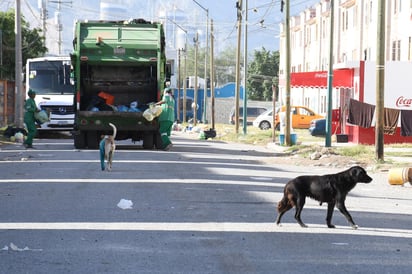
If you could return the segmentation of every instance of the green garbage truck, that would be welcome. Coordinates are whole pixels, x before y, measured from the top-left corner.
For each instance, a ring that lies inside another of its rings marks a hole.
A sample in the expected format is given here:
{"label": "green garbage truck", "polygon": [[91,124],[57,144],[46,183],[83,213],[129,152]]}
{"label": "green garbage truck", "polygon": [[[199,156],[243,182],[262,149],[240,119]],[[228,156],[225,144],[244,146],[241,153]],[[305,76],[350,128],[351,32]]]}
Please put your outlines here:
{"label": "green garbage truck", "polygon": [[75,84],[75,93],[74,100],[75,118],[73,134],[75,148],[81,149],[85,148],[97,149],[102,135],[109,134],[112,130],[108,123],[114,124],[117,129],[116,140],[122,140],[131,139],[132,142],[142,142],[144,149],[161,148],[160,138],[158,132],[159,124],[157,118],[150,121],[144,118],[143,113],[150,103],[158,101],[167,82],[170,78],[170,71],[165,54],[165,37],[162,24],[141,19],[123,21],[100,21],[82,20],[75,23],[73,46],[73,50],[71,54],[72,70],[72,77]]}

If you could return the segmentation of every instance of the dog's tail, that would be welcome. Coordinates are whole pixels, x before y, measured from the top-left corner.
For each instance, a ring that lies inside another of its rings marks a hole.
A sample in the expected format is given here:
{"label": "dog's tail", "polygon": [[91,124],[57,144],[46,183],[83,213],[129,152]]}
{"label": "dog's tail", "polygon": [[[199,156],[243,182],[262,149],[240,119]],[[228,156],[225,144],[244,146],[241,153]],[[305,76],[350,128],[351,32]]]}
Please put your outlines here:
{"label": "dog's tail", "polygon": [[294,197],[293,193],[291,193],[287,187],[285,187],[284,192],[284,194],[281,200],[278,202],[277,207],[278,212],[284,212],[290,209],[295,206],[293,197]]}
{"label": "dog's tail", "polygon": [[287,197],[288,196],[283,196],[283,198],[278,202],[277,207],[278,212],[283,212],[289,209],[287,208],[290,208],[289,201]]}
{"label": "dog's tail", "polygon": [[117,130],[116,126],[114,124],[110,123],[109,124],[113,129],[113,139],[115,139],[116,138]]}

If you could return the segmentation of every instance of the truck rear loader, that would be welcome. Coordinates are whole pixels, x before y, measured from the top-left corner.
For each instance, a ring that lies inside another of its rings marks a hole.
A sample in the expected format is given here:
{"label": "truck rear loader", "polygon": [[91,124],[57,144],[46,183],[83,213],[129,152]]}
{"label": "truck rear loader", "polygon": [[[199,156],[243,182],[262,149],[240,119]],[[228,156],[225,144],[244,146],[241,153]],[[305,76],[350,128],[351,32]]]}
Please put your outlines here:
{"label": "truck rear loader", "polygon": [[114,124],[117,128],[116,140],[132,139],[132,142],[141,141],[144,148],[148,149],[161,147],[161,141],[158,133],[159,125],[157,118],[149,121],[143,117],[143,111],[148,108],[149,104],[159,100],[166,82],[170,76],[167,68],[165,52],[165,38],[162,24],[150,22],[140,19],[125,21],[91,21],[85,20],[76,22],[71,58],[76,92],[74,100],[75,116],[74,133],[74,146],[79,149],[86,148],[97,150],[101,135],[109,134],[112,130],[108,123]]}

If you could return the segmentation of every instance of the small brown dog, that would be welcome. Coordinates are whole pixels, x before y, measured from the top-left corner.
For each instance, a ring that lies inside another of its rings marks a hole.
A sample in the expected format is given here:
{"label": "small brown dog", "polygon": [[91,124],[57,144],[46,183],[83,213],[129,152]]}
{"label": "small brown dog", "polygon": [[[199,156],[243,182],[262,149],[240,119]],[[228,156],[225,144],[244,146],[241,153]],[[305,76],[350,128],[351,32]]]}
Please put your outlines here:
{"label": "small brown dog", "polygon": [[307,227],[302,221],[300,216],[305,203],[306,196],[319,201],[321,205],[323,201],[329,204],[328,205],[326,221],[329,228],[335,228],[331,221],[335,205],[346,218],[353,228],[356,229],[357,227],[345,206],[345,200],[348,193],[355,187],[357,183],[369,183],[373,180],[361,166],[354,166],[340,173],[317,176],[300,176],[293,179],[286,184],[284,188],[284,196],[278,203],[277,207],[278,215],[275,223],[279,226],[282,215],[295,206],[296,208],[295,218],[302,227]]}
{"label": "small brown dog", "polygon": [[117,130],[116,126],[114,124],[110,123],[109,124],[113,129],[113,134],[111,135],[106,135],[102,136],[102,140],[101,140],[99,145],[100,155],[100,160],[102,172],[106,169],[105,166],[105,159],[107,162],[107,170],[111,172],[112,166],[113,157],[115,150],[115,141]]}

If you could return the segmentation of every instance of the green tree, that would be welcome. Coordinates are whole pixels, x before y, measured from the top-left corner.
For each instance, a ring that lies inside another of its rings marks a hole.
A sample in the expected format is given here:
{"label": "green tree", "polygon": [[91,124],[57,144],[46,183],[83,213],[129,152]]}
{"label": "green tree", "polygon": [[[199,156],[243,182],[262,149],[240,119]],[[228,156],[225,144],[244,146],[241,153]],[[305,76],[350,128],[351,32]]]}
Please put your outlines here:
{"label": "green tree", "polygon": [[279,60],[279,51],[272,52],[268,51],[264,48],[259,51],[255,50],[254,54],[253,61],[249,63],[248,70],[247,86],[248,98],[252,100],[271,101],[272,99],[272,87],[277,86],[278,82]]}
{"label": "green tree", "polygon": [[216,82],[218,86],[223,85],[230,82],[235,82],[236,80],[235,67],[236,69],[236,48],[233,46],[229,46],[222,51],[216,56],[215,61],[215,68]]}
{"label": "green tree", "polygon": [[[236,49],[233,47],[228,47],[216,55],[215,53],[214,62],[215,66],[215,82],[217,86],[220,86],[230,82],[235,82],[236,53]],[[186,54],[186,76],[195,76],[195,47],[192,45],[187,48]],[[197,69],[197,74],[199,78],[204,78],[205,52],[205,48],[198,48]],[[208,56],[207,64],[208,68],[208,77],[210,77],[209,71],[210,67],[210,56]],[[181,71],[184,69],[184,58],[182,53],[181,61],[182,63]]]}
{"label": "green tree", "polygon": [[[11,80],[15,79],[15,31],[14,33],[15,25],[15,10],[10,10],[6,12],[0,12],[0,29],[2,32],[2,50],[3,65],[0,69],[0,75],[5,79]],[[31,30],[29,23],[25,21],[23,16],[21,22],[22,44],[22,59],[23,65],[25,64],[27,59],[42,56],[48,51],[44,44],[45,39],[40,28],[32,28]]]}
{"label": "green tree", "polygon": [[[182,64],[184,64],[184,59],[183,55],[186,54],[186,76],[194,76],[195,74],[195,46],[193,45],[189,45],[185,53],[182,53]],[[205,50],[206,49],[198,47],[197,66],[197,76],[201,78],[204,78],[205,55]],[[207,61],[209,67],[210,62],[209,57]]]}

